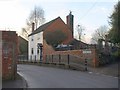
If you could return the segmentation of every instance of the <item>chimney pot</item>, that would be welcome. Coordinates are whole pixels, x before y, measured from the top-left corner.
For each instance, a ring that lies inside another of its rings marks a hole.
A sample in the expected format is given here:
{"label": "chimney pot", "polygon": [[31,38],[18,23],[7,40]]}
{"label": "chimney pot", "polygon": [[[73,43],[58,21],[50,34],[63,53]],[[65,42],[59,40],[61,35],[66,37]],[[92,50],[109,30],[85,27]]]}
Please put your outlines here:
{"label": "chimney pot", "polygon": [[74,20],[73,22],[74,18],[74,15],[73,17],[71,10],[68,16],[66,16],[66,18],[67,24],[71,31],[72,35],[73,38],[73,27],[74,25],[73,24]]}
{"label": "chimney pot", "polygon": [[34,21],[32,24],[32,33],[34,30]]}

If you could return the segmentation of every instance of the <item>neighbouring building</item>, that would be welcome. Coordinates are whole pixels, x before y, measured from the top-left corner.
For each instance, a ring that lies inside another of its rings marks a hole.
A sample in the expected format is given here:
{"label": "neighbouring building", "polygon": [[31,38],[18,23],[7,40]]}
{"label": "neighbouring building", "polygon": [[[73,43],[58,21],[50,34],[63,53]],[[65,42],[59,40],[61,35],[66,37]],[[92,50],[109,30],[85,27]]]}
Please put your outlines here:
{"label": "neighbouring building", "polygon": [[18,36],[18,41],[19,51],[19,55],[28,55],[28,40],[27,40],[21,36]]}
{"label": "neighbouring building", "polygon": [[16,78],[17,70],[17,62],[18,48],[18,37],[15,31],[0,31],[0,35],[1,33],[0,38],[0,50],[2,53],[1,52],[2,59],[1,57],[2,60],[0,60],[1,61],[2,61],[2,77],[3,80],[8,79],[15,79]]}

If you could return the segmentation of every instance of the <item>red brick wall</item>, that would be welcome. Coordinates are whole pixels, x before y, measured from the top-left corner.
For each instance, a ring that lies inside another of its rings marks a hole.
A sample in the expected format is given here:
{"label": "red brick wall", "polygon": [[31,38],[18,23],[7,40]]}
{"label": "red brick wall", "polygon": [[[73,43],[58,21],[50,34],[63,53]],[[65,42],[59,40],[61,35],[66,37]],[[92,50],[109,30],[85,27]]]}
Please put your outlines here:
{"label": "red brick wall", "polygon": [[45,31],[44,29],[43,37],[44,36],[46,32],[47,34],[47,31],[51,31],[60,30],[65,33],[68,37],[63,43],[64,44],[68,43],[69,42],[73,39],[72,36],[72,34],[68,26],[66,25],[65,24],[62,20],[62,19],[59,18],[53,22],[49,27],[48,25],[48,29],[47,27]]}
{"label": "red brick wall", "polygon": [[[53,48],[46,43],[44,39],[43,46],[43,58],[45,62],[46,55],[50,55],[53,54],[54,55],[59,54],[63,54],[61,55],[66,54],[68,54],[77,56],[83,59],[82,60],[86,59],[85,58],[92,60],[91,61],[89,61],[93,63],[90,63],[92,67],[93,65],[94,67],[98,66],[97,59],[96,50],[95,49],[91,49],[91,52],[93,53],[89,54],[86,55],[82,53],[82,50],[78,50],[64,51],[54,51]],[[48,31],[60,30],[65,33],[68,37],[63,43],[64,44],[66,44],[72,40],[73,40],[72,34],[70,30],[66,24],[65,26],[65,23],[59,18],[55,21],[49,26],[48,27],[45,31],[44,29],[43,37],[45,34],[46,32],[47,34],[47,30]]]}
{"label": "red brick wall", "polygon": [[15,78],[17,71],[17,67],[16,64],[17,66],[16,62],[18,53],[18,37],[15,31],[2,31],[2,78],[5,79],[11,79]]}
{"label": "red brick wall", "polygon": [[[64,44],[68,43],[69,42],[73,39],[72,36],[72,34],[68,26],[63,22],[61,18],[58,18],[58,19],[54,21],[51,25],[46,28],[46,30],[44,30],[43,34],[43,38],[45,34],[49,31],[51,31],[51,32],[56,30],[60,30],[65,33],[68,37],[63,43]],[[54,52],[53,48],[51,46],[47,45],[46,41],[44,39],[43,44],[43,59],[44,59],[46,54]]]}
{"label": "red brick wall", "polygon": [[75,50],[61,51],[54,51],[52,47],[50,46],[44,41],[44,45],[43,50],[44,48],[43,57],[45,63],[46,55],[60,55],[58,54],[63,55],[68,55],[68,54],[72,56],[74,56],[80,58],[81,62],[84,63],[84,60],[86,59],[90,60],[88,62],[88,65],[94,67],[98,67],[99,65],[98,60],[98,56],[96,50],[97,49],[89,49],[91,52],[91,54],[83,54],[83,50],[85,49],[79,50]]}

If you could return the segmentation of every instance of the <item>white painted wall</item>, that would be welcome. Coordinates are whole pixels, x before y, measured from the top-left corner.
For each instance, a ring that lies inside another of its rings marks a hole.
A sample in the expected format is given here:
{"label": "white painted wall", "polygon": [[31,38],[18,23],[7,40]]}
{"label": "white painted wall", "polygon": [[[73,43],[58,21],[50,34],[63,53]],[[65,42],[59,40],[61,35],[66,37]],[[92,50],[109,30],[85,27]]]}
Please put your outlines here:
{"label": "white painted wall", "polygon": [[[39,55],[37,52],[37,45],[38,43],[42,43],[43,45],[43,32],[42,32],[29,36],[28,40],[29,38],[28,45],[28,55],[29,61],[34,61],[35,60],[35,56],[36,56],[36,60],[39,61],[40,59],[40,49],[39,51]],[[32,54],[31,50],[32,52],[32,47],[33,49],[33,54]],[[32,40],[33,40],[33,41],[32,42]],[[31,60],[31,58],[32,58],[32,59]]]}

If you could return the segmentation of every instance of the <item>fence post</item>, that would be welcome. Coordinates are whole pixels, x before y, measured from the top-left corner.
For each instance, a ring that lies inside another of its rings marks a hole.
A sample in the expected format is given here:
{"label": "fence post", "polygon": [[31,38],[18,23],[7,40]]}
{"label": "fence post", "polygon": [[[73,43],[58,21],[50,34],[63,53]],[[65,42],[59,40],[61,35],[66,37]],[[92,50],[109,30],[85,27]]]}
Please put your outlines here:
{"label": "fence post", "polygon": [[32,62],[32,54],[31,56],[31,64]]}
{"label": "fence post", "polygon": [[35,63],[36,61],[36,54],[35,56]]}
{"label": "fence post", "polygon": [[87,59],[85,59],[85,71],[89,70],[87,68]]}
{"label": "fence post", "polygon": [[52,56],[52,64],[53,62],[53,54]]}
{"label": "fence post", "polygon": [[47,55],[45,55],[45,62],[47,65]]}
{"label": "fence post", "polygon": [[23,55],[24,59],[24,64],[25,62],[25,55]]}
{"label": "fence post", "polygon": [[70,57],[68,53],[68,55],[68,66],[69,64]]}
{"label": "fence post", "polygon": [[59,53],[59,65],[61,61],[61,55]]}
{"label": "fence post", "polygon": [[26,60],[27,58],[26,62],[27,64],[28,60],[28,55],[26,55]]}
{"label": "fence post", "polygon": [[23,64],[24,62],[24,55],[22,55],[23,59]]}

